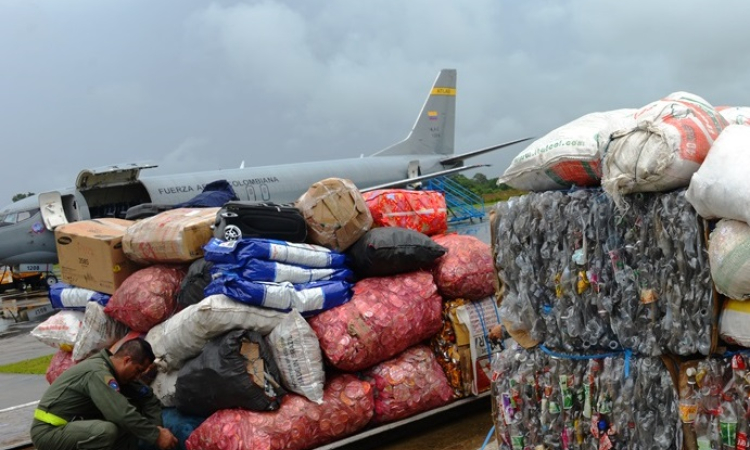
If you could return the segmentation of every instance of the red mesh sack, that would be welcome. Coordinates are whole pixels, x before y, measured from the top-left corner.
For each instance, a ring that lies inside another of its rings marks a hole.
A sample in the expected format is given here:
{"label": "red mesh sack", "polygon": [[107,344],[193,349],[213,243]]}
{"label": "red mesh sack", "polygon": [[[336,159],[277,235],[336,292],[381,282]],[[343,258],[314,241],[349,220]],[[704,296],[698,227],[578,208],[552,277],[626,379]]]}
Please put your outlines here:
{"label": "red mesh sack", "polygon": [[394,276],[366,278],[354,284],[352,300],[348,303],[329,310],[309,319],[310,324],[317,336],[325,356],[333,366],[346,371],[357,371],[373,366],[436,334],[441,328],[441,313],[442,299],[429,272],[413,272]]}
{"label": "red mesh sack", "polygon": [[311,448],[331,442],[352,434],[365,427],[373,416],[373,396],[370,384],[349,374],[340,374],[330,379],[326,385],[322,404],[318,405],[299,395],[291,394],[284,396],[280,408],[273,412],[256,412],[237,409],[221,410],[212,415],[192,433],[186,442],[186,449],[191,450],[222,450],[231,449],[254,450],[299,450]]}
{"label": "red mesh sack", "polygon": [[471,300],[478,300],[494,294],[496,273],[493,262],[491,247],[474,236],[453,234],[433,236],[433,240],[440,245],[448,249],[447,253],[437,260],[433,272],[436,283],[441,294],[448,298],[463,298]]}
{"label": "red mesh sack", "polygon": [[52,384],[56,378],[69,368],[77,363],[72,358],[72,352],[62,350],[58,350],[51,360],[46,372],[45,377],[49,384]]}
{"label": "red mesh sack", "polygon": [[155,325],[164,321],[174,313],[177,305],[176,300],[180,284],[186,273],[185,269],[179,266],[155,265],[139,270],[125,280],[113,295],[105,308],[105,313],[128,326],[131,330],[146,333]]}
{"label": "red mesh sack", "polygon": [[395,358],[379,364],[364,372],[364,376],[370,383],[373,388],[375,403],[375,410],[373,422],[378,423],[390,422],[405,418],[449,403],[453,398],[453,391],[441,367],[438,363],[433,353],[427,346],[419,345],[405,351]]}
{"label": "red mesh sack", "polygon": [[442,193],[435,191],[420,191],[400,189],[385,189],[368,192],[362,194],[373,218],[374,226],[385,227],[399,227],[414,230],[429,235],[444,233],[447,229],[447,211],[445,198]]}

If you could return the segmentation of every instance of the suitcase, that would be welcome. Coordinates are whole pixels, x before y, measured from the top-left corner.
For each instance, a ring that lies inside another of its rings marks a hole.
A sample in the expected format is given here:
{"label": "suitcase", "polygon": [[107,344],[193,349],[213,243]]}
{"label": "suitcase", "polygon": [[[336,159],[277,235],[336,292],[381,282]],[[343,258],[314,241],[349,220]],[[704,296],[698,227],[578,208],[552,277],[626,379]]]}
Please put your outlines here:
{"label": "suitcase", "polygon": [[289,242],[304,243],[307,237],[307,225],[301,212],[294,206],[244,201],[230,201],[223,206],[217,214],[214,234],[216,238],[228,241],[254,237],[280,240]]}

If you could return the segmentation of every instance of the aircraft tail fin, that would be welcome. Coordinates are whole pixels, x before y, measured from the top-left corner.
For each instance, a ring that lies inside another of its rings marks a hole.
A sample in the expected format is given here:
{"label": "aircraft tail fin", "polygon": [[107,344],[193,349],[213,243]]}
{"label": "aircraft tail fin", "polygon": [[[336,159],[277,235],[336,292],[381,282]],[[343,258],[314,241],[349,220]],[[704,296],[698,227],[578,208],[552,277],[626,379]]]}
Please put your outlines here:
{"label": "aircraft tail fin", "polygon": [[406,139],[374,154],[371,156],[414,155],[450,155],[454,154],[455,130],[456,81],[456,69],[443,69],[439,73],[414,125]]}

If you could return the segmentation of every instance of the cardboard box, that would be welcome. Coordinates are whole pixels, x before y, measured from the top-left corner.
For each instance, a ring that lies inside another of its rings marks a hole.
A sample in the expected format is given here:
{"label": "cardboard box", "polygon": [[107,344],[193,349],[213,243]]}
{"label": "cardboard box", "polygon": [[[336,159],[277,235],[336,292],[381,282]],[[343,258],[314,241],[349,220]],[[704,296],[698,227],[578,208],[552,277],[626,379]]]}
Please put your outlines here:
{"label": "cardboard box", "polygon": [[156,215],[139,221],[129,227],[123,239],[123,248],[127,257],[140,263],[186,263],[200,258],[204,255],[203,248],[213,236],[212,226],[216,221],[216,215],[220,208],[179,208],[162,212]]}
{"label": "cardboard box", "polygon": [[126,229],[134,222],[120,219],[105,218],[101,219],[79,221],[63,225],[55,229],[55,236],[62,281],[75,286],[109,294],[113,294],[123,281],[133,273],[142,267],[129,259],[123,253],[122,242]]}
{"label": "cardboard box", "polygon": [[372,227],[373,219],[370,211],[362,195],[350,179],[330,178],[314,183],[297,201],[295,206],[301,211],[308,225],[308,238],[314,243],[341,252],[345,250],[360,238]]}

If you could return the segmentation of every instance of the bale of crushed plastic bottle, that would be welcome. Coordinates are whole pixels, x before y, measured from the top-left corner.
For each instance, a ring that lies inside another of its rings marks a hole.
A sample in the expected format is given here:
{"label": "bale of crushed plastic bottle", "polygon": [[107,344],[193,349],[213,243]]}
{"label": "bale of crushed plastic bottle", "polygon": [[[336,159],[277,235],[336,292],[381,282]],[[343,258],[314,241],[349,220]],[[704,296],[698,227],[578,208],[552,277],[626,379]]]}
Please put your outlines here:
{"label": "bale of crushed plastic bottle", "polygon": [[255,412],[236,409],[219,411],[213,414],[192,433],[186,443],[187,450],[222,450],[226,449],[261,450],[299,450],[308,449],[334,441],[355,433],[366,426],[372,417],[374,404],[373,393],[369,383],[360,380],[349,374],[340,374],[328,380],[324,393],[323,403],[319,405],[295,393],[284,396],[280,409],[273,412]]}
{"label": "bale of crushed plastic bottle", "polygon": [[356,283],[353,289],[354,293],[350,302],[310,318],[309,322],[319,339],[321,348],[327,360],[336,368],[347,371],[358,371],[388,359],[409,347],[431,337],[440,330],[442,299],[429,272],[414,272],[386,277],[366,278]]}
{"label": "bale of crushed plastic bottle", "polygon": [[450,402],[453,398],[453,392],[441,367],[438,363],[433,353],[427,346],[419,345],[408,349],[394,358],[376,365],[363,373],[363,377],[370,382],[373,389],[375,401],[373,423],[386,423],[409,417],[418,413],[442,406]]}
{"label": "bale of crushed plastic bottle", "polygon": [[682,450],[683,436],[678,411],[678,394],[673,377],[660,357],[636,357],[622,353],[597,356],[596,354],[549,354],[539,349],[530,351],[514,346],[503,351],[493,363],[494,386],[492,390],[493,416],[499,450],[530,448],[647,448],[666,450]]}
{"label": "bale of crushed plastic bottle", "polygon": [[433,272],[440,293],[447,298],[463,298],[471,300],[478,300],[494,294],[496,273],[494,268],[491,247],[473,235],[445,234],[432,237],[434,241],[447,249],[447,253],[437,260]]}
{"label": "bale of crushed plastic bottle", "polygon": [[496,268],[505,288],[501,306],[501,318],[513,336],[521,332],[529,341],[544,343],[550,348],[571,352],[628,348],[637,354],[654,356],[666,353],[681,355],[708,354],[716,344],[718,311],[706,248],[704,223],[686,199],[684,190],[667,193],[637,194],[625,197],[629,207],[621,213],[610,197],[598,189],[567,192],[550,192],[529,194],[495,205],[497,218],[493,235]]}

